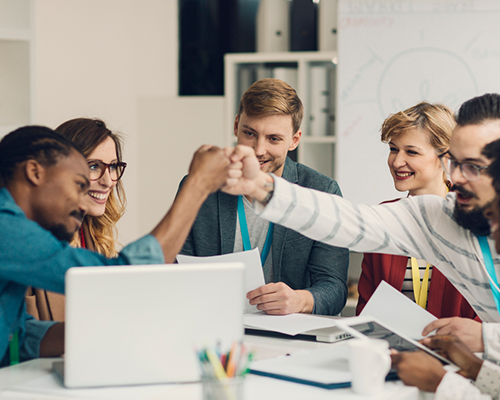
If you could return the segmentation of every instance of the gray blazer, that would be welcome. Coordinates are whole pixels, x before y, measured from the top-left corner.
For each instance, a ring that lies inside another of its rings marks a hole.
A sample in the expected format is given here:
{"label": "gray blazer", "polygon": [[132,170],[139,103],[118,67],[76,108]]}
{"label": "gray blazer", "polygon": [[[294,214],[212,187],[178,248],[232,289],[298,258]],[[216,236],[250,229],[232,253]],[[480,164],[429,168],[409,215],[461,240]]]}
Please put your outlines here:
{"label": "gray blazer", "polygon": [[[304,289],[310,291],[314,298],[313,314],[336,315],[343,309],[347,296],[347,273],[349,258],[348,250],[327,245],[312,240],[294,231],[275,224],[273,236],[272,254],[274,281],[285,283],[294,290]],[[180,254],[200,256],[209,256],[233,253],[237,216],[237,197],[219,191],[210,195],[202,206]],[[292,160],[287,157],[283,173],[283,178],[298,185],[335,194],[342,195],[338,185],[334,180]]]}

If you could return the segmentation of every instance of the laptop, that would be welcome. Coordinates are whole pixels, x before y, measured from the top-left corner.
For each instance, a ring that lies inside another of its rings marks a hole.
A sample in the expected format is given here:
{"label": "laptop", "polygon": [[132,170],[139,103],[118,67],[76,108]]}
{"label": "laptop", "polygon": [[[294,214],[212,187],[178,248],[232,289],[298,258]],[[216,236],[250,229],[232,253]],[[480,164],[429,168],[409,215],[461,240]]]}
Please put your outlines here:
{"label": "laptop", "polygon": [[250,335],[271,337],[296,340],[312,341],[332,343],[351,338],[351,334],[336,326],[316,329],[307,331],[296,335],[289,335],[284,333],[276,332],[254,327],[245,326],[245,334]]}
{"label": "laptop", "polygon": [[53,368],[62,377],[64,386],[69,388],[182,382],[197,381],[200,377],[199,364],[194,351],[198,348],[219,345],[223,350],[228,349],[234,341],[241,341],[243,337],[243,263],[222,263],[220,264],[123,266],[115,267],[81,267],[68,269],[66,276],[66,295],[65,354],[63,362],[55,362]]}

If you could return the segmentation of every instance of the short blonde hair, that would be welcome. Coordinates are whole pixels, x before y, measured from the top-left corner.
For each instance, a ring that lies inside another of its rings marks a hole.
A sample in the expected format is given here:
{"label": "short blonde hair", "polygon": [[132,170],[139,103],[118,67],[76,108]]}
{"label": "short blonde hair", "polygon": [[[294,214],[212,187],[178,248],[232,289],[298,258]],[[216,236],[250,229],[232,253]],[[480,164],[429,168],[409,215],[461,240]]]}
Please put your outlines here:
{"label": "short blonde hair", "polygon": [[240,101],[238,114],[239,118],[243,112],[249,116],[284,115],[290,115],[292,119],[293,135],[299,130],[303,116],[303,105],[295,90],[287,83],[278,79],[268,78],[254,82],[243,95]]}
{"label": "short blonde hair", "polygon": [[436,150],[439,155],[448,149],[452,132],[456,125],[456,122],[452,111],[446,106],[439,104],[432,104],[424,101],[403,111],[390,115],[384,122],[381,129],[381,138],[382,142],[387,143],[393,138],[397,137],[413,129],[419,129],[427,133],[430,143]]}

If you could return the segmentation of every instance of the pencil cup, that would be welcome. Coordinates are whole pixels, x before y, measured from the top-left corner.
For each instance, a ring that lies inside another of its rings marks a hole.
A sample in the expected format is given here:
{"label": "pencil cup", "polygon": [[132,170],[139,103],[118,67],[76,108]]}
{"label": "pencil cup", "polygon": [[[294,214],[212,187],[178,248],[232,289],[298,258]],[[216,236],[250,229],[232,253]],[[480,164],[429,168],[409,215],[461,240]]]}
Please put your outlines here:
{"label": "pencil cup", "polygon": [[202,378],[203,394],[203,400],[244,400],[244,385],[245,377],[238,376],[233,378],[216,379]]}
{"label": "pencil cup", "polygon": [[388,342],[380,339],[353,339],[348,342],[350,352],[349,363],[352,380],[352,390],[356,393],[364,395],[374,395],[383,391],[386,376],[390,369],[391,365],[391,361]]}

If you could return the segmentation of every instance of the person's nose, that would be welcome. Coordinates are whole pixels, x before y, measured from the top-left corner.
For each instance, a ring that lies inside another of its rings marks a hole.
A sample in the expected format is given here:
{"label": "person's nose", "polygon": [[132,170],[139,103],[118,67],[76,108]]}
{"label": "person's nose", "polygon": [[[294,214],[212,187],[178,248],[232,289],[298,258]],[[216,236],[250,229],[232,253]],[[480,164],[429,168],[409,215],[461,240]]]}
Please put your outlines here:
{"label": "person's nose", "polygon": [[454,167],[453,166],[449,167],[452,169],[450,176],[450,179],[453,185],[454,184],[464,185],[468,183],[468,181],[464,176],[460,167],[458,165]]}
{"label": "person's nose", "polygon": [[107,167],[103,175],[98,181],[99,185],[104,186],[102,187],[108,188],[112,187],[114,185],[114,181],[111,178],[110,169],[108,168]]}
{"label": "person's nose", "polygon": [[264,138],[260,138],[256,140],[255,147],[254,149],[257,157],[260,157],[265,155],[266,153],[266,143]]}
{"label": "person's nose", "polygon": [[84,214],[87,214],[88,212],[89,207],[88,192],[86,192],[86,193],[80,196],[79,206],[79,210]]}
{"label": "person's nose", "polygon": [[392,163],[394,168],[399,168],[403,167],[407,164],[406,162],[406,158],[403,152],[401,151],[399,151],[395,156]]}

